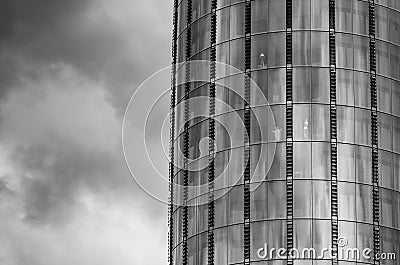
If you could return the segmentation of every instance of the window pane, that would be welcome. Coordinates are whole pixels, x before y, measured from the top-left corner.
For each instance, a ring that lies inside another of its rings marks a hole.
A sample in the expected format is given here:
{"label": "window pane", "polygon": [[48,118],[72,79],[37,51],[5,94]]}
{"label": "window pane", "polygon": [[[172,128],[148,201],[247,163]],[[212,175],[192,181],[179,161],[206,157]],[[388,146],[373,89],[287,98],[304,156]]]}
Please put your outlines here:
{"label": "window pane", "polygon": [[270,31],[278,30],[282,30],[285,29],[286,25],[286,1],[284,0],[269,0],[269,10],[268,8],[269,13],[268,18],[269,18],[268,29]]}
{"label": "window pane", "polygon": [[393,199],[393,194],[392,192],[382,188],[380,196],[381,210],[381,220],[382,224],[386,226],[393,227],[393,208],[394,204]]}
{"label": "window pane", "polygon": [[283,218],[286,216],[286,204],[285,200],[282,200],[282,194],[286,194],[286,183],[281,181],[275,181],[271,182],[268,182],[267,186],[268,188],[268,200],[267,198],[268,205],[268,210],[267,215],[268,219],[272,219]]}
{"label": "window pane", "polygon": [[227,248],[228,244],[227,243],[227,230],[226,228],[222,228],[220,229],[216,229],[215,232],[215,263],[218,264],[227,264],[228,249]]}
{"label": "window pane", "polygon": [[311,35],[312,55],[311,54],[312,60],[312,65],[327,66],[329,66],[329,54],[328,33],[314,32],[312,32]]}
{"label": "window pane", "polygon": [[337,67],[353,68],[353,49],[352,36],[347,34],[337,34],[336,36],[337,60]]}
{"label": "window pane", "polygon": [[192,3],[193,13],[192,11],[193,17],[193,21],[199,18],[205,14],[210,12],[211,7],[210,0],[193,0]]}
{"label": "window pane", "polygon": [[311,100],[311,93],[310,89],[311,85],[311,69],[302,67],[300,68],[294,68],[293,71],[293,77],[294,81],[293,86],[293,98],[294,102],[310,102]]}
{"label": "window pane", "polygon": [[353,23],[352,20],[352,1],[350,0],[343,0],[341,1],[337,1],[336,6],[336,29],[340,31],[342,31],[351,32]]}
{"label": "window pane", "polygon": [[273,158],[272,164],[267,177],[269,179],[282,179],[286,177],[286,153],[285,144],[281,143],[277,143],[279,144],[276,144],[276,149],[275,154]]}
{"label": "window pane", "polygon": [[339,141],[348,142],[354,142],[354,108],[348,107],[339,107],[337,108],[338,128],[338,139]]}
{"label": "window pane", "polygon": [[[313,223],[313,247],[317,253],[317,257],[321,255],[323,249],[328,249],[331,244],[332,244],[331,231],[332,226],[331,221],[323,220],[314,220]],[[329,259],[329,254],[326,250],[324,253],[324,257],[325,259]]]}
{"label": "window pane", "polygon": [[378,109],[381,111],[387,112],[391,112],[391,83],[389,79],[381,77],[378,77],[377,80],[378,101]]}
{"label": "window pane", "polygon": [[380,74],[385,75],[389,75],[389,44],[381,41],[377,41],[376,44],[376,53],[377,73]]}
{"label": "window pane", "polygon": [[[367,249],[373,249],[373,227],[372,225],[364,224],[357,224],[357,248],[361,250]],[[372,261],[367,259],[362,255],[360,255],[360,261],[368,262]]]}
{"label": "window pane", "polygon": [[293,35],[293,64],[296,65],[310,65],[311,63],[311,49],[310,45],[311,39],[310,32],[294,32]]}
{"label": "window pane", "polygon": [[252,198],[251,207],[252,205],[251,218],[253,220],[262,220],[267,218],[268,209],[267,206],[267,200],[268,196],[267,193],[268,191],[267,186],[267,182],[264,182],[260,184],[252,184],[253,189],[254,189],[251,193],[251,200]]}
{"label": "window pane", "polygon": [[353,36],[354,40],[353,39],[354,51],[354,69],[363,70],[369,70],[369,42],[368,38]]}
{"label": "window pane", "polygon": [[390,10],[389,13],[389,40],[397,44],[400,44],[400,18],[398,14],[398,11]]}
{"label": "window pane", "polygon": [[393,148],[395,152],[400,153],[400,118],[396,117],[393,117]]}
{"label": "window pane", "polygon": [[393,181],[393,174],[392,169],[393,171],[392,154],[388,152],[380,150],[379,153],[379,167],[380,185],[387,188],[392,189],[394,188]]}
{"label": "window pane", "polygon": [[356,186],[356,197],[357,221],[364,222],[372,222],[372,187],[364,185],[358,184]]}
{"label": "window pane", "polygon": [[243,71],[244,69],[244,40],[242,39],[237,39],[239,40],[234,40],[230,42],[230,64],[235,70],[238,69]]}
{"label": "window pane", "polygon": [[271,104],[278,103],[282,103],[285,101],[286,97],[286,73],[285,69],[270,69],[272,70],[268,70],[268,102]]}
{"label": "window pane", "polygon": [[329,140],[330,138],[330,110],[329,106],[312,104],[312,139],[315,140]]}
{"label": "window pane", "polygon": [[371,112],[363,109],[357,109],[356,107],[355,112],[355,133],[356,137],[355,138],[355,142],[361,144],[367,144],[367,145],[371,144]]}
{"label": "window pane", "polygon": [[[356,192],[355,184],[351,183],[346,183],[340,182],[338,183],[339,205],[342,207],[339,207],[339,219],[342,220],[355,220],[356,214],[356,209],[355,190]],[[350,237],[346,239],[350,240]]]}
{"label": "window pane", "polygon": [[379,113],[378,116],[378,135],[379,147],[388,150],[392,150],[392,119],[390,115],[382,114],[384,113]]}
{"label": "window pane", "polygon": [[310,0],[293,0],[293,4],[292,2],[293,8],[293,29],[310,29],[311,18],[310,13],[311,8],[310,5]]}
{"label": "window pane", "polygon": [[330,160],[331,162],[330,155],[330,145],[327,143],[312,143],[312,171],[313,179],[329,179],[330,177],[331,167]]}
{"label": "window pane", "polygon": [[355,105],[358,106],[365,107],[369,108],[371,104],[370,95],[370,89],[369,74],[357,72],[354,72],[354,85]]}
{"label": "window pane", "polygon": [[315,102],[321,102],[328,103],[330,99],[329,92],[330,94],[329,83],[330,78],[329,69],[323,68],[312,68],[312,73],[311,78],[312,76],[311,87],[311,93],[312,101]]}
{"label": "window pane", "polygon": [[253,69],[257,69],[266,68],[267,66],[267,60],[268,50],[267,46],[268,42],[267,36],[268,35],[265,34],[261,35],[252,36],[252,39],[251,43],[252,47],[251,50],[252,56],[251,60]]}
{"label": "window pane", "polygon": [[275,119],[275,125],[276,127],[271,130],[268,134],[269,135],[268,140],[268,141],[272,142],[276,142],[281,141],[286,137],[286,133],[285,129],[286,123],[286,110],[285,106],[279,105],[275,105],[277,106],[271,106],[271,109]]}
{"label": "window pane", "polygon": [[389,27],[388,24],[388,9],[380,6],[376,6],[375,12],[376,22],[376,32],[377,38],[385,39],[388,40]]}
{"label": "window pane", "polygon": [[243,221],[243,190],[244,192],[243,186],[234,186],[229,192],[229,197],[228,214],[229,218],[228,222],[231,223],[235,223]]}
{"label": "window pane", "polygon": [[307,140],[311,139],[311,116],[310,105],[305,105],[295,104],[293,110],[293,116],[294,126],[293,130],[294,136],[294,140]]}
{"label": "window pane", "polygon": [[217,27],[217,43],[220,43],[229,39],[230,29],[230,10],[229,8],[225,8],[217,12],[217,20],[218,18]]}
{"label": "window pane", "polygon": [[362,183],[368,183],[368,184],[372,183],[372,154],[372,150],[369,148],[359,146],[355,146],[356,170],[356,181]]}
{"label": "window pane", "polygon": [[393,80],[392,87],[392,104],[393,114],[399,116],[400,116],[400,104],[398,104],[400,101],[400,82],[394,81]]}
{"label": "window pane", "polygon": [[341,104],[349,106],[353,106],[354,104],[354,100],[353,79],[353,71],[343,70],[337,70],[337,96],[338,104]]}
{"label": "window pane", "polygon": [[351,181],[355,181],[354,175],[355,177],[355,155],[354,146],[350,145],[340,144],[338,144],[338,179],[340,180],[347,181]]}
{"label": "window pane", "polygon": [[264,32],[268,31],[267,30],[268,21],[267,23],[268,13],[268,4],[269,2],[265,0],[255,0],[252,4],[251,10],[252,12],[252,17],[251,15],[252,23],[252,28],[251,26],[252,33]]}
{"label": "window pane", "polygon": [[286,35],[283,33],[272,33],[267,35],[268,37],[268,44],[267,63],[268,67],[281,66],[285,65],[286,63],[286,58],[285,54],[286,48],[285,46],[286,42]]}
{"label": "window pane", "polygon": [[312,242],[311,238],[312,232],[312,224],[311,220],[295,220],[294,223],[294,248],[301,249],[308,248],[312,247]]}
{"label": "window pane", "polygon": [[329,26],[329,1],[327,0],[312,0],[311,3],[312,16],[311,19],[311,29],[317,29],[328,30]]}
{"label": "window pane", "polygon": [[242,262],[243,260],[243,225],[237,225],[229,227],[228,228],[228,260],[229,264],[232,263]]}
{"label": "window pane", "polygon": [[353,31],[354,33],[367,35],[368,33],[368,26],[369,22],[368,11],[368,4],[367,2],[357,1],[353,1],[353,12],[354,24]]}
{"label": "window pane", "polygon": [[294,170],[294,178],[311,178],[311,143],[309,142],[296,142],[293,147],[294,155],[294,164],[293,162]]}
{"label": "window pane", "polygon": [[[390,76],[397,79],[400,79],[400,48],[397,46],[390,44]],[[400,28],[400,25],[399,26]]]}
{"label": "window pane", "polygon": [[294,206],[294,213],[293,211],[294,218],[311,218],[312,216],[312,207],[313,203],[312,198],[312,182],[310,181],[294,181],[293,186],[294,184],[294,200],[293,198]]}
{"label": "window pane", "polygon": [[313,208],[313,218],[330,218],[331,216],[331,183],[327,181],[313,181],[313,198],[312,202]]}
{"label": "window pane", "polygon": [[230,38],[235,38],[240,37],[244,35],[244,26],[245,14],[244,16],[245,5],[243,4],[240,4],[229,7],[230,11]]}

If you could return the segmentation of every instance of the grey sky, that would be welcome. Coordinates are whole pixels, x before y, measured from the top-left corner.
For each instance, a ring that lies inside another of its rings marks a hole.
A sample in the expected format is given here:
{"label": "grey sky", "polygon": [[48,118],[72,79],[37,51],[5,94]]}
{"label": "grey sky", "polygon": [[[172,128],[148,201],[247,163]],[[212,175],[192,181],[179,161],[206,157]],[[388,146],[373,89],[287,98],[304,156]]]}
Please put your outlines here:
{"label": "grey sky", "polygon": [[120,138],[122,114],[132,92],[147,77],[170,63],[171,10],[173,1],[149,0],[144,1],[134,0],[2,0],[0,6],[0,265],[97,264],[166,264],[166,208],[142,192],[132,180],[124,163]]}

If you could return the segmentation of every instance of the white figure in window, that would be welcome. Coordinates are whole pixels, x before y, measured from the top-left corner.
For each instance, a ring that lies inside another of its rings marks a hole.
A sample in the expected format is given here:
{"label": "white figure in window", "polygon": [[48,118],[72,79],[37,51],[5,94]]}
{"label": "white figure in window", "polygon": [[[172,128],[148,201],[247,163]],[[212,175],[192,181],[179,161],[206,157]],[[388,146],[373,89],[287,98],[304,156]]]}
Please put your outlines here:
{"label": "white figure in window", "polygon": [[261,68],[265,67],[265,54],[263,53],[261,53],[259,57],[260,57],[260,62],[259,67],[263,67]]}
{"label": "white figure in window", "polygon": [[281,139],[281,137],[282,129],[281,129],[278,127],[276,127],[275,130],[271,131],[273,132],[275,137],[275,141],[280,141]]}
{"label": "white figure in window", "polygon": [[304,123],[303,131],[303,135],[304,139],[309,139],[309,123],[307,118]]}

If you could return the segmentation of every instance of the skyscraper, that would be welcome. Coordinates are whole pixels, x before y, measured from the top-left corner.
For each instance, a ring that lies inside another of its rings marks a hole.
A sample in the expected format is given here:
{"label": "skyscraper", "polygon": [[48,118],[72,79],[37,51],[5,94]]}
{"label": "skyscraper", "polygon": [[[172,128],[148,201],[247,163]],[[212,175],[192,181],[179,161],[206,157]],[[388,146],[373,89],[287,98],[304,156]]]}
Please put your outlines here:
{"label": "skyscraper", "polygon": [[[260,264],[280,265],[285,264],[306,265],[399,264],[400,260],[400,1],[396,0],[191,0],[174,0],[173,61],[171,112],[171,140],[169,232],[169,264],[190,265]],[[288,250],[314,248],[317,256],[288,255]],[[341,253],[343,249],[371,250],[373,254],[357,257]],[[397,254],[397,260],[380,260],[377,254]],[[285,249],[286,253],[266,255],[272,249]],[[209,64],[187,64],[197,60],[209,61]],[[242,135],[239,142],[231,135],[238,132]],[[259,90],[267,101],[260,101]],[[201,96],[200,102],[192,100]],[[333,249],[324,253],[324,248]],[[223,67],[222,63],[233,67]]]}

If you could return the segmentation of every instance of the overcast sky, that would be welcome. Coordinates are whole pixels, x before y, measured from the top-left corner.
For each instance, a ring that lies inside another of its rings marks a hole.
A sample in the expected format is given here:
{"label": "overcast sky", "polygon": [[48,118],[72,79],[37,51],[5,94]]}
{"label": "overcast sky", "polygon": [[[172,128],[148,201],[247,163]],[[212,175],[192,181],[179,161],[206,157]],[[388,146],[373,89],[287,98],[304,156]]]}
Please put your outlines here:
{"label": "overcast sky", "polygon": [[128,265],[151,265],[166,264],[167,211],[165,206],[145,194],[133,181],[124,162],[121,146],[121,123],[124,110],[134,89],[149,76],[170,63],[172,1],[153,0],[0,0],[0,265],[104,265],[109,264]]}

